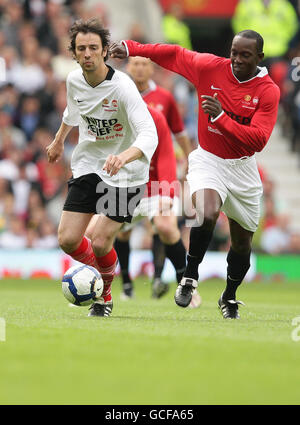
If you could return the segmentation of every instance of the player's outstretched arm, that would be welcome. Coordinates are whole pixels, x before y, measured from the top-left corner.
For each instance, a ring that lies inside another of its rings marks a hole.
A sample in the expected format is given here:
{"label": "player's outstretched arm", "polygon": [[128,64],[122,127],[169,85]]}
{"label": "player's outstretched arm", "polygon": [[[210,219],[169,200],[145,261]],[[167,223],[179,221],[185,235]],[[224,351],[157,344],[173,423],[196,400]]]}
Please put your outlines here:
{"label": "player's outstretched arm", "polygon": [[60,127],[57,133],[56,134],[54,139],[51,144],[46,147],[47,156],[50,163],[57,162],[60,160],[63,154],[64,148],[64,142],[67,136],[73,127],[68,125],[63,122],[62,122]]}
{"label": "player's outstretched arm", "polygon": [[109,49],[109,53],[112,58],[124,59],[128,56],[140,56],[149,58],[161,66],[169,70],[180,74],[186,78],[194,84],[198,82],[198,68],[199,60],[196,58],[200,55],[195,52],[184,48],[178,45],[160,44],[143,44],[130,40],[124,40],[120,42],[112,44]]}
{"label": "player's outstretched arm", "polygon": [[109,52],[108,52],[110,57],[120,59],[125,59],[128,55],[128,53],[125,46],[122,42],[117,43],[117,42],[113,43],[112,43],[109,48]]}
{"label": "player's outstretched arm", "polygon": [[119,171],[124,165],[142,157],[143,156],[143,152],[138,148],[134,147],[131,147],[117,155],[110,154],[107,158],[103,167],[103,170],[107,172],[110,176],[116,175]]}

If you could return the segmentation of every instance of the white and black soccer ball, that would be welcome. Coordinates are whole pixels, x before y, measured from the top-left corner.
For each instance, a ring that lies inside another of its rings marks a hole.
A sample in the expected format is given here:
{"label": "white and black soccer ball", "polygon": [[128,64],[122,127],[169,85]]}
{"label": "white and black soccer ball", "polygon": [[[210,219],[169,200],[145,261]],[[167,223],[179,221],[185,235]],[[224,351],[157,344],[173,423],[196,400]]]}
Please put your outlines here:
{"label": "white and black soccer ball", "polygon": [[91,304],[95,301],[101,297],[103,290],[104,284],[100,273],[94,267],[86,265],[79,265],[71,267],[67,270],[63,277],[62,282],[62,290],[65,297],[69,302],[75,305],[80,306],[86,306]]}

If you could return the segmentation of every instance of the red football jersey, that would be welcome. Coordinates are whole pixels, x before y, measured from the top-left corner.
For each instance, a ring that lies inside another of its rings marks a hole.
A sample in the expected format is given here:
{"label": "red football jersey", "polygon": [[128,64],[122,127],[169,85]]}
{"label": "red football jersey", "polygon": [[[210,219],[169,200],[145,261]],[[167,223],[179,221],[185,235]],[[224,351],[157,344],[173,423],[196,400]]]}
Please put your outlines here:
{"label": "red football jersey", "polygon": [[211,54],[194,52],[175,45],[153,44],[141,44],[130,40],[126,42],[128,50],[130,55],[148,57],[155,62],[164,67],[183,76],[193,83],[197,90],[199,103],[201,105],[201,95],[208,95],[212,96],[217,93],[224,112],[212,122],[207,114],[199,106],[198,125],[198,133],[199,143],[203,149],[222,158],[239,158],[245,156],[250,156],[263,149],[269,138],[276,122],[280,92],[278,87],[270,78],[266,68],[262,68],[256,76],[247,81],[240,82],[233,73],[230,59],[219,57]]}
{"label": "red football jersey", "polygon": [[184,124],[177,105],[175,100],[172,94],[167,90],[157,85],[154,81],[149,81],[149,89],[141,93],[144,100],[148,105],[158,110],[163,113],[171,130],[174,135],[178,134],[184,131]]}
{"label": "red football jersey", "polygon": [[[175,193],[178,196],[178,187],[179,183],[176,177],[176,158],[171,134],[166,119],[162,113],[152,107],[148,106],[149,111],[154,121],[157,130],[158,140],[158,145],[150,163],[149,180],[147,186],[148,196],[151,196],[159,194],[173,197]],[[165,182],[170,183],[163,187],[163,185],[159,187],[150,183],[152,182]],[[169,192],[169,184],[173,184],[173,189]],[[159,188],[159,192],[155,190]]]}

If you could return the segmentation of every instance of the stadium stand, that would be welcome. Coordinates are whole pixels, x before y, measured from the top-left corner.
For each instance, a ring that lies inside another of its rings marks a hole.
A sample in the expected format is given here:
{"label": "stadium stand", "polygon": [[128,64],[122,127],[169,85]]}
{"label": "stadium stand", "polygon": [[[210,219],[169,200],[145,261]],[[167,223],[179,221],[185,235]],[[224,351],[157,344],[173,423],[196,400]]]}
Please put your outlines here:
{"label": "stadium stand", "polygon": [[[2,0],[0,4],[0,56],[6,63],[6,74],[0,76],[0,247],[57,247],[56,230],[60,212],[66,192],[66,180],[70,177],[69,165],[71,153],[76,140],[76,128],[72,131],[66,143],[63,161],[54,165],[48,165],[44,149],[51,141],[58,127],[65,105],[65,77],[70,70],[77,66],[67,52],[68,30],[71,23],[80,16],[86,18],[95,14],[101,15],[112,34],[112,40],[131,37],[150,42],[163,41],[161,11],[156,1],[147,1],[147,8],[151,9],[151,14],[139,6],[140,2],[136,0],[135,14],[122,14],[122,27],[115,12],[118,0],[103,4],[93,0],[84,2],[80,0],[16,1]],[[264,211],[261,228],[257,235],[255,247],[259,252],[264,250],[261,241],[266,227],[289,233],[289,246],[282,248],[284,252],[300,252],[300,203],[298,193],[300,178],[298,155],[290,151],[288,139],[280,133],[288,120],[280,119],[267,147],[257,158],[262,167],[262,175],[265,181]],[[197,102],[194,89],[182,78],[156,67],[155,80],[173,92],[179,104],[190,137],[196,145],[197,131]],[[222,215],[219,220],[214,239],[210,249],[227,251],[229,234],[226,221]],[[184,216],[179,218],[184,239],[187,243],[188,228]],[[181,153],[178,149],[178,177],[184,181],[184,175],[181,165]],[[283,118],[288,114],[283,98],[281,111]],[[141,248],[148,247],[147,228]],[[150,22],[148,18],[154,14],[159,18]],[[122,64],[116,60],[112,65],[122,68]],[[277,236],[275,231],[269,238]]]}

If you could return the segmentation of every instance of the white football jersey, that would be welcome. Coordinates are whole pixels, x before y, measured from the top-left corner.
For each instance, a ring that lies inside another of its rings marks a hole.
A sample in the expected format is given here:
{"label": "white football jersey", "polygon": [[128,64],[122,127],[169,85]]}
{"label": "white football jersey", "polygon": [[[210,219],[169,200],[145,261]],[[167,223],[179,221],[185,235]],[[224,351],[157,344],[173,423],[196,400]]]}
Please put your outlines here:
{"label": "white football jersey", "polygon": [[[63,123],[72,126],[79,126],[79,138],[78,143],[73,152],[71,162],[71,167],[74,178],[91,173],[96,173],[106,183],[114,186],[123,187],[137,186],[146,183],[149,179],[149,166],[158,142],[156,128],[147,106],[140,95],[133,81],[124,73],[110,67],[105,80],[95,87],[88,84],[81,69],[70,72],[67,78],[67,106],[63,115]],[[124,165],[116,175],[112,176],[103,171],[105,161],[109,154],[118,154],[133,146],[140,149],[144,154],[141,158]]]}

